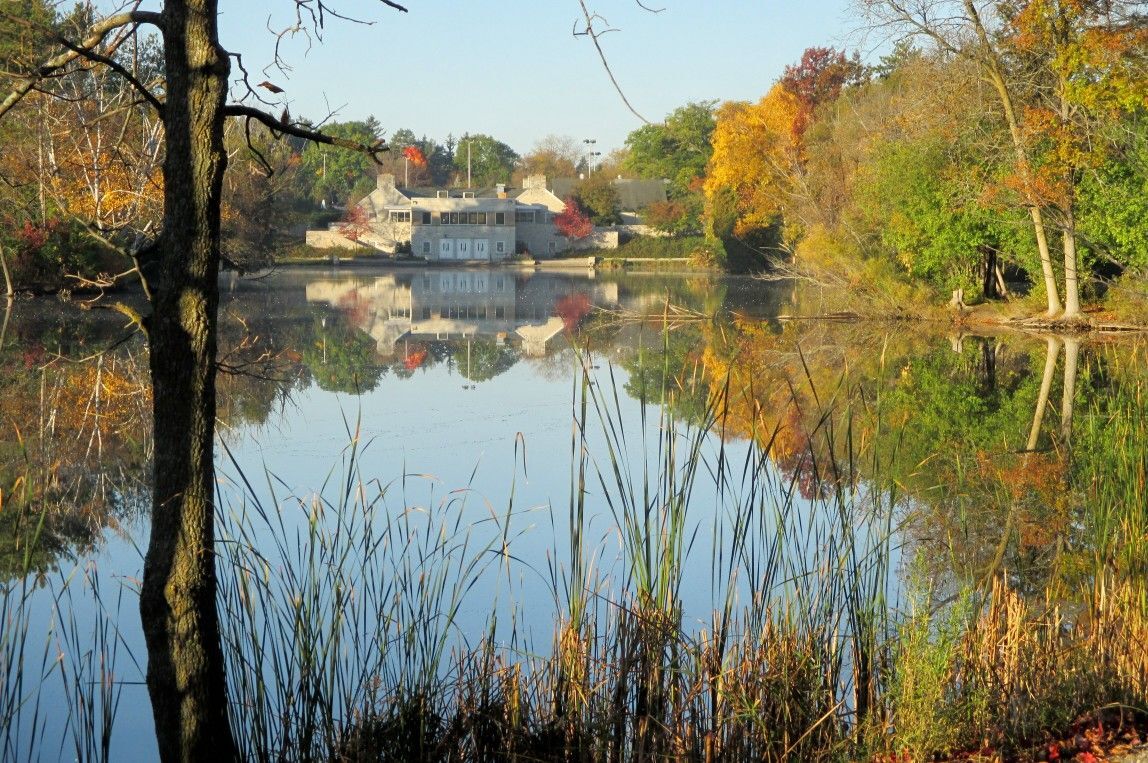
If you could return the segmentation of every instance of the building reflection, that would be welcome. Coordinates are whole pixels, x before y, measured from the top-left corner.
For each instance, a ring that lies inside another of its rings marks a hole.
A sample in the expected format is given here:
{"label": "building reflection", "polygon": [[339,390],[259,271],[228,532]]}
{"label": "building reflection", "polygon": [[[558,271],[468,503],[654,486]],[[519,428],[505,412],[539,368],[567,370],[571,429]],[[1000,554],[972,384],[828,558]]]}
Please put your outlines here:
{"label": "building reflection", "polygon": [[482,337],[513,346],[528,356],[543,356],[571,323],[570,306],[575,296],[580,304],[610,307],[618,304],[618,284],[573,279],[557,274],[524,274],[486,270],[446,270],[428,269],[362,278],[317,279],[306,284],[306,298],[309,303],[325,303],[345,313],[353,325],[373,338],[379,356],[388,359],[400,354],[403,344],[421,341],[454,341]]}

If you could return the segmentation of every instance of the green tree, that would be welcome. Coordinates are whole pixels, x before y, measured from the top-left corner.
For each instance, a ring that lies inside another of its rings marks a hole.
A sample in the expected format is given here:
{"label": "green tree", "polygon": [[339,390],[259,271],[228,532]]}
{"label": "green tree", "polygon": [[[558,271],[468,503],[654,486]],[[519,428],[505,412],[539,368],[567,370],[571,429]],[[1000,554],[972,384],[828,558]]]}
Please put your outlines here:
{"label": "green tree", "polygon": [[578,205],[588,214],[595,225],[609,225],[621,222],[621,205],[618,192],[610,177],[601,172],[585,178],[576,185],[574,191],[574,198]]}
{"label": "green tree", "polygon": [[317,385],[324,391],[358,395],[375,389],[388,368],[377,362],[374,343],[371,338],[346,321],[343,317],[336,314],[315,318],[312,325],[312,340],[304,346],[303,359]]}
{"label": "green tree", "polygon": [[656,227],[677,234],[701,231],[704,200],[702,184],[712,153],[712,138],[715,126],[714,113],[715,100],[690,103],[675,110],[660,124],[645,125],[630,133],[626,140],[626,151],[622,164],[623,169],[640,177],[667,180],[668,203],[658,205],[647,211],[647,222]]}
{"label": "green tree", "polygon": [[492,339],[478,339],[457,343],[453,348],[454,361],[455,367],[464,378],[477,382],[487,381],[507,371],[517,362],[519,355],[515,349],[505,345],[499,345]]}
{"label": "green tree", "polygon": [[660,124],[645,125],[627,135],[625,143],[629,151],[623,165],[625,170],[643,178],[665,179],[669,181],[668,191],[670,198],[678,198],[692,194],[695,179],[704,177],[712,151],[711,138],[715,125],[713,113],[716,100],[690,103],[675,110]]}
{"label": "green tree", "polygon": [[465,134],[458,142],[454,150],[454,166],[459,185],[466,185],[469,177],[471,187],[480,187],[509,182],[519,155],[506,144],[490,136],[482,134]]}
{"label": "green tree", "polygon": [[[342,150],[332,145],[310,143],[303,149],[299,170],[299,176],[308,196],[318,203],[322,202],[329,206],[341,206],[351,203],[370,191],[375,185],[376,165],[368,155]],[[322,129],[325,134],[350,142],[363,145],[372,145],[381,140],[381,126],[372,116],[365,121],[355,121],[340,123],[331,123]]]}

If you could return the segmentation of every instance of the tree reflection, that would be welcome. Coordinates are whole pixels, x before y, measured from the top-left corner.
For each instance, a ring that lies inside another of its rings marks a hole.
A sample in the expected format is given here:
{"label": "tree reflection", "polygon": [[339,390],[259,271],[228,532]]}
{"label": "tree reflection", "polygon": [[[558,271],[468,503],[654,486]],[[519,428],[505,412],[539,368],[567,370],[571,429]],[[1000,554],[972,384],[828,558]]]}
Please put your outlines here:
{"label": "tree reflection", "polygon": [[[8,312],[0,341],[0,509],[0,575],[5,579],[30,574],[41,577],[67,560],[89,553],[98,543],[103,529],[143,512],[149,498],[150,420],[146,366],[135,343],[119,344],[123,333],[118,327],[96,321],[79,322],[66,315],[40,316]],[[99,352],[100,348],[119,345],[115,351]]]}

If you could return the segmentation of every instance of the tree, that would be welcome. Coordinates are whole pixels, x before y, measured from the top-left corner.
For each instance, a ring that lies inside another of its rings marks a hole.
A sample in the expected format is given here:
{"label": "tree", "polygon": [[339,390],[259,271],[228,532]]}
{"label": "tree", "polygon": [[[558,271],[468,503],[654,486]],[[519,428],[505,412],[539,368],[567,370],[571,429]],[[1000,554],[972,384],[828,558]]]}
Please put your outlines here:
{"label": "tree", "polygon": [[454,167],[460,185],[475,186],[480,187],[509,182],[516,162],[519,158],[517,153],[507,145],[487,135],[479,134],[471,135],[465,134],[458,142],[454,152]]}
{"label": "tree", "polygon": [[582,142],[570,136],[560,135],[548,135],[539,141],[531,151],[522,157],[521,166],[521,175],[526,176],[541,174],[549,178],[562,177],[574,177],[577,173],[577,168],[584,158],[584,147]]}
{"label": "tree", "polygon": [[609,225],[621,222],[621,204],[619,194],[610,177],[600,172],[582,180],[574,187],[574,197],[580,208],[585,211],[596,225]]}
{"label": "tree", "polygon": [[298,176],[300,157],[286,141],[280,140],[264,125],[246,126],[232,119],[226,126],[224,139],[229,159],[224,181],[221,232],[223,253],[229,266],[246,271],[264,266],[272,261],[277,246],[303,210],[310,207],[310,201],[300,194]]}
{"label": "tree", "polygon": [[[304,148],[298,173],[308,188],[307,194],[316,202],[321,202],[331,206],[351,204],[374,187],[374,176],[376,168],[370,157],[360,153],[338,150],[329,144],[311,143]],[[381,126],[372,116],[365,121],[335,122],[324,127],[323,132],[327,135],[360,145],[372,145],[382,140]]]}
{"label": "tree", "polygon": [[837,99],[845,86],[862,84],[866,76],[865,68],[861,64],[857,54],[847,59],[844,52],[824,47],[812,47],[805,50],[798,65],[787,65],[779,83],[801,102],[803,109],[795,128],[799,136],[803,134],[813,118],[814,110],[820,105]]}
{"label": "tree", "polygon": [[1141,59],[1146,34],[1131,9],[1143,3],[1097,2],[1090,0],[1028,0],[1005,7],[1005,43],[1024,73],[1026,109],[1024,131],[1034,163],[1033,184],[1040,203],[1051,209],[1062,233],[1065,301],[1063,319],[1072,319],[1080,316],[1079,273],[1081,264],[1077,243],[1077,189],[1083,175],[1102,165],[1108,144],[1098,126],[1118,121],[1123,112],[1142,110],[1148,99],[1148,88]]}
{"label": "tree", "polygon": [[704,187],[708,204],[712,206],[717,198],[728,192],[732,194],[735,216],[732,234],[740,237],[776,224],[789,183],[801,159],[801,151],[797,126],[802,107],[797,97],[778,83],[756,104],[737,102],[724,103],[717,111],[712,154]]}
{"label": "tree", "polygon": [[996,11],[995,4],[982,3],[980,8],[974,0],[912,0],[904,3],[899,0],[864,0],[864,7],[878,26],[900,29],[907,37],[924,36],[945,54],[967,58],[976,63],[997,94],[1013,151],[1016,188],[1020,196],[1020,204],[1028,210],[1039,255],[1047,305],[1047,316],[1059,315],[1062,308],[1047,239],[1043,207],[1038,189],[1029,145],[1025,138],[1020,105],[1016,96],[1016,85],[1010,79],[999,37],[991,27]]}
{"label": "tree", "polygon": [[555,228],[561,235],[571,238],[579,239],[584,238],[593,232],[593,223],[590,218],[579,206],[573,197],[565,199],[565,209],[554,217]]}
{"label": "tree", "polygon": [[[133,8],[94,21],[75,39],[59,40],[56,53],[15,79],[11,93],[0,103],[2,117],[35,88],[50,85],[50,77],[78,60],[112,68],[136,87],[141,98],[160,114],[164,126],[163,217],[158,237],[139,257],[150,300],[150,314],[135,317],[148,336],[153,402],[154,452],[152,523],[140,594],[140,609],[148,655],[147,681],[161,757],[165,760],[235,759],[237,754],[228,719],[226,685],[218,619],[214,559],[214,453],[218,283],[223,175],[226,164],[223,127],[229,115],[257,121],[278,132],[321,143],[341,145],[370,154],[385,150],[381,141],[363,144],[304,127],[247,105],[227,103],[231,55],[219,45],[218,0],[165,0],[161,12]],[[116,65],[109,55],[142,24],[156,27],[163,45],[163,99]],[[302,12],[332,13],[329,2],[296,0]]]}
{"label": "tree", "polygon": [[692,186],[696,178],[704,177],[712,151],[711,138],[715,128],[714,115],[715,100],[690,103],[673,111],[662,124],[645,125],[631,132],[626,139],[628,153],[623,164],[624,169],[643,178],[665,179],[669,181],[668,191],[671,198],[676,199],[690,195]]}

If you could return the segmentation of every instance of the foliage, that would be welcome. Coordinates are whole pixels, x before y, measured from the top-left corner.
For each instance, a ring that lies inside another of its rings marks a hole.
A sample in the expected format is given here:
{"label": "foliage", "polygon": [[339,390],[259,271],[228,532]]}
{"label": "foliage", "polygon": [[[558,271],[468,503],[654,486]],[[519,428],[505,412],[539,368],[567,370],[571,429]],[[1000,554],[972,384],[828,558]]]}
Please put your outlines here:
{"label": "foliage", "polygon": [[570,238],[579,239],[584,238],[593,232],[594,225],[590,218],[580,207],[573,197],[566,199],[564,211],[554,216],[554,224],[557,231],[562,235]]}
{"label": "foliage", "polygon": [[224,195],[221,213],[223,254],[231,264],[241,270],[252,270],[270,263],[276,256],[282,243],[289,238],[289,232],[306,214],[309,200],[300,193],[299,169],[302,158],[287,143],[276,138],[267,128],[257,125],[245,126],[230,122],[224,136],[231,155],[224,179]]}
{"label": "foliage", "polygon": [[844,87],[862,84],[868,74],[860,62],[859,55],[855,53],[852,58],[847,58],[844,52],[825,47],[810,47],[803,52],[800,62],[795,65],[787,65],[779,84],[798,99],[803,108],[795,126],[797,133],[802,135],[812,119],[814,111],[818,106],[836,100]]}
{"label": "foliage", "polygon": [[683,200],[668,200],[664,202],[655,202],[646,207],[643,214],[643,221],[655,229],[675,235],[695,234],[700,232],[700,222],[705,200],[698,194]]}
{"label": "foliage", "polygon": [[474,339],[458,343],[453,349],[455,367],[464,378],[477,382],[488,381],[510,369],[518,361],[518,352],[508,345],[496,343],[495,339]]}
{"label": "foliage", "polygon": [[[387,367],[377,362],[374,341],[338,314],[313,317],[311,341],[302,349],[302,358],[319,388],[326,391],[357,395],[373,390],[386,372]],[[339,307],[354,311],[353,301]]]}
{"label": "foliage", "polygon": [[[704,186],[708,205],[716,205],[727,193],[734,222],[730,231],[734,236],[744,236],[753,231],[769,228],[777,222],[795,168],[801,155],[797,120],[801,112],[801,104],[795,96],[778,84],[756,104],[737,102],[724,103],[717,111],[713,142],[713,152]],[[717,213],[710,213],[711,225],[716,225]]]}
{"label": "foliage", "polygon": [[455,147],[453,161],[457,185],[465,185],[469,174],[472,187],[480,187],[509,182],[516,162],[519,158],[518,154],[508,145],[488,135],[482,134],[464,134]]}
{"label": "foliage", "polygon": [[577,175],[579,166],[584,160],[584,146],[581,141],[567,135],[549,135],[539,140],[531,151],[522,157],[520,175],[527,176],[541,174],[550,179],[562,177],[573,177]]}
{"label": "foliage", "polygon": [[626,139],[628,153],[623,164],[625,170],[643,178],[662,179],[669,180],[668,192],[671,198],[685,197],[697,191],[693,186],[696,179],[704,177],[712,150],[711,140],[714,130],[714,100],[686,104],[676,109],[660,124],[645,125],[631,132]]}
{"label": "foliage", "polygon": [[1142,115],[1127,120],[1117,128],[1122,134],[1111,155],[1093,171],[1085,173],[1078,188],[1079,214],[1079,229],[1083,240],[1099,262],[1102,270],[1113,264],[1117,268],[1148,269],[1148,227],[1142,224],[1148,217],[1148,120]]}
{"label": "foliage", "polygon": [[[304,193],[316,203],[322,202],[328,206],[343,206],[352,203],[373,188],[376,168],[371,158],[364,154],[326,145],[308,143],[302,151],[298,169],[300,182]],[[332,122],[324,125],[323,130],[326,134],[368,145],[372,144],[383,137],[380,124],[372,116],[364,121]]]}
{"label": "foliage", "polygon": [[702,185],[713,150],[712,139],[715,125],[713,100],[684,105],[671,113],[662,124],[646,125],[630,133],[626,140],[627,152],[622,168],[640,177],[669,180],[667,188],[669,202],[657,204],[646,210],[647,222],[656,228],[677,234],[701,231],[704,205]]}
{"label": "foliage", "polygon": [[[393,174],[398,184],[414,187],[425,186],[446,186],[451,183],[454,171],[452,153],[442,144],[425,136],[419,137],[410,129],[402,128],[393,132],[387,139],[391,149],[382,159],[377,168],[379,172]],[[409,157],[422,158],[423,162],[413,160]]]}
{"label": "foliage", "polygon": [[574,188],[574,197],[579,207],[588,214],[595,225],[609,225],[621,222],[621,205],[618,192],[611,178],[600,171],[580,181]]}

